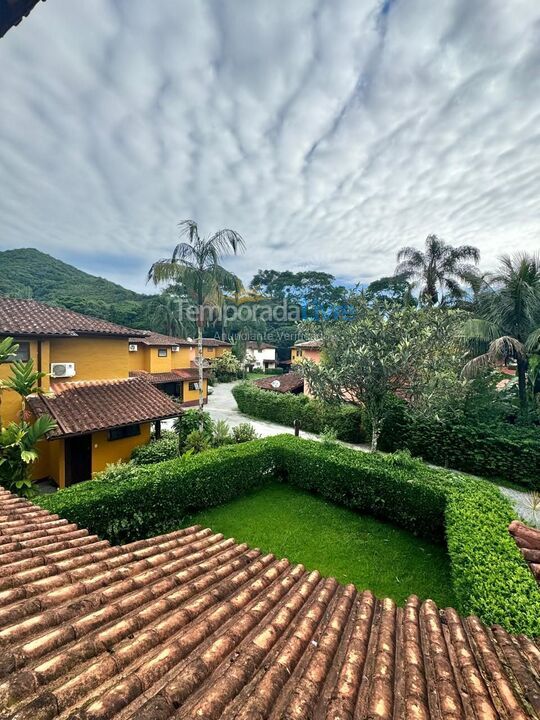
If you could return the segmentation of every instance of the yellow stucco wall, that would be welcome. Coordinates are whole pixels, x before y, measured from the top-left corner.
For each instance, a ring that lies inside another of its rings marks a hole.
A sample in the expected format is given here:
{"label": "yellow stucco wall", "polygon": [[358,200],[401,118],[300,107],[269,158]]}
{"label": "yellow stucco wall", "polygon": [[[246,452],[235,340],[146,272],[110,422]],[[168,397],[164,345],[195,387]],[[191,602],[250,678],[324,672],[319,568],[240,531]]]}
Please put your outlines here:
{"label": "yellow stucco wall", "polygon": [[[183,397],[182,402],[189,402],[198,401],[199,397],[199,390],[189,390],[189,381],[183,381]],[[203,390],[204,398],[207,399],[208,389],[208,380],[204,378],[203,383]]]}
{"label": "yellow stucco wall", "polygon": [[307,359],[312,361],[319,364],[321,357],[321,350],[319,349],[297,348],[299,349],[293,347],[291,350],[291,360],[293,363],[297,363]]}
{"label": "yellow stucco wall", "polygon": [[185,369],[190,367],[191,357],[191,352],[189,347],[185,346],[180,346],[179,351],[173,354],[172,359],[172,369]]}
{"label": "yellow stucco wall", "polygon": [[105,469],[108,464],[129,460],[133,449],[138,446],[149,442],[150,438],[150,423],[141,424],[141,434],[137,436],[109,441],[107,431],[101,431],[92,434],[92,473],[98,472]]}
{"label": "yellow stucco wall", "polygon": [[167,353],[165,357],[160,357],[158,353],[161,348],[155,347],[149,348],[150,364],[150,372],[157,373],[170,372],[172,368],[172,357],[175,357],[177,353],[173,354],[170,347],[163,348]]}
{"label": "yellow stucco wall", "polygon": [[137,351],[128,352],[128,367],[129,371],[145,371],[149,372],[150,365],[149,354],[149,348],[140,344],[139,343]]}
{"label": "yellow stucco wall", "polygon": [[76,375],[72,378],[63,379],[61,382],[123,378],[129,377],[128,354],[128,343],[127,338],[67,338],[50,340],[50,362],[75,362]]}

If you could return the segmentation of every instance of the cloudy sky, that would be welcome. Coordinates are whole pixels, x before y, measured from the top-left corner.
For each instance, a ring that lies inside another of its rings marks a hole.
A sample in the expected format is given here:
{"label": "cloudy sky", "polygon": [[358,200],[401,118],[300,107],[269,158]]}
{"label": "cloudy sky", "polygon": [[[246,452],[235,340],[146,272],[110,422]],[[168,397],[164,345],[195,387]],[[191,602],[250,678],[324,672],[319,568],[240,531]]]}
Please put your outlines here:
{"label": "cloudy sky", "polygon": [[31,246],[135,289],[144,289],[144,274],[153,259],[169,254],[175,243],[178,220],[196,218],[204,232],[229,226],[244,234],[249,252],[229,264],[247,281],[258,268],[326,270],[347,281],[366,281],[393,272],[396,249],[405,244],[421,245],[427,233],[435,232],[454,244],[474,243],[482,250],[483,264],[491,268],[500,252],[540,249],[540,4],[535,0],[101,0],[48,0],[0,41],[0,249]]}

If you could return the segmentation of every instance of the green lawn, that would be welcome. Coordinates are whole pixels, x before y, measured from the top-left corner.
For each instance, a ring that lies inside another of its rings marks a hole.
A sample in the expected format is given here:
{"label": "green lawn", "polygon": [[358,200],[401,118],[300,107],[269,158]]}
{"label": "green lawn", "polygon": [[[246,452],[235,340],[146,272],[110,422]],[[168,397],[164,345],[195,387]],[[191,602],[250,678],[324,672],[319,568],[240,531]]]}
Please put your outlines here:
{"label": "green lawn", "polygon": [[215,531],[280,557],[286,557],[294,563],[303,563],[308,570],[316,569],[326,576],[333,576],[343,583],[353,582],[359,590],[370,589],[379,597],[390,597],[400,604],[411,594],[416,594],[423,599],[432,598],[442,607],[455,605],[451,587],[449,561],[445,548],[417,538],[394,526],[328,503],[320,498],[283,484],[277,483],[222,506],[200,512],[190,517],[186,524],[198,523]]}

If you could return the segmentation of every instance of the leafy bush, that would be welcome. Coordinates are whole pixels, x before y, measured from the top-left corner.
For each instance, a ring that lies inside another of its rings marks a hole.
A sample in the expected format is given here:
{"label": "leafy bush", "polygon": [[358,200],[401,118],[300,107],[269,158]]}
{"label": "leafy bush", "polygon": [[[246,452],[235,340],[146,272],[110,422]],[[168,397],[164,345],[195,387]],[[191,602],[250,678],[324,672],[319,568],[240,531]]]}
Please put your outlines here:
{"label": "leafy bush", "polygon": [[242,374],[242,364],[232,352],[227,351],[221,356],[214,359],[212,363],[212,372],[217,381],[222,382],[229,382],[240,378]]}
{"label": "leafy bush", "polygon": [[[200,427],[200,414],[198,409],[188,409],[179,417],[174,422],[174,429],[178,437],[178,443],[182,453],[187,449],[186,445],[187,437],[194,431],[199,431]],[[213,421],[208,412],[203,412],[203,431],[208,437],[209,443],[213,430]]]}
{"label": "leafy bush", "polygon": [[214,426],[212,436],[212,447],[218,447],[234,443],[234,439],[229,424],[224,420],[219,420],[214,423]]}
{"label": "leafy bush", "polygon": [[147,444],[138,446],[132,451],[131,458],[132,462],[137,465],[144,465],[172,459],[179,456],[179,442],[177,436],[173,433],[168,433],[167,436],[157,440],[153,440]]}
{"label": "leafy bush", "polygon": [[498,477],[524,485],[532,489],[540,489],[540,431],[511,425],[459,424],[450,419],[429,419],[407,410],[403,403],[396,402],[384,425],[381,440],[381,448],[390,451],[400,448],[408,448],[412,454],[439,465],[487,477]]}
{"label": "leafy bush", "polygon": [[184,446],[184,450],[187,452],[191,450],[195,453],[200,453],[209,449],[211,440],[211,436],[203,430],[202,431],[197,429],[192,431],[187,437]]}
{"label": "leafy bush", "polygon": [[185,516],[197,510],[223,503],[248,492],[277,477],[341,505],[388,520],[415,533],[443,542],[446,534],[455,592],[461,612],[477,614],[488,624],[499,623],[511,631],[540,636],[540,591],[507,528],[514,515],[511,506],[493,485],[487,482],[432,468],[404,453],[387,456],[354,451],[339,445],[327,449],[320,443],[287,436],[274,437],[208,451],[199,455],[146,466],[134,466],[126,472],[126,478],[111,482],[106,473],[89,482],[39,498],[39,503],[51,511],[112,540],[130,540],[168,531],[181,525]]}
{"label": "leafy bush", "polygon": [[237,384],[232,391],[240,411],[250,416],[272,421],[292,427],[298,418],[301,429],[307,432],[321,433],[327,426],[335,430],[339,439],[352,442],[361,442],[366,439],[362,426],[362,412],[357,408],[345,404],[333,406],[327,405],[302,394],[296,395],[289,393],[279,393],[261,389],[247,382]]}
{"label": "leafy bush", "polygon": [[320,440],[321,444],[325,447],[333,447],[337,442],[337,435],[336,431],[326,426],[320,436]]}
{"label": "leafy bush", "polygon": [[282,375],[284,371],[283,372],[283,368],[275,367],[277,368],[267,368],[264,370],[265,374],[270,375]]}
{"label": "leafy bush", "polygon": [[232,428],[232,432],[234,439],[236,443],[241,443],[248,442],[259,438],[252,424],[248,423],[240,423],[239,425]]}
{"label": "leafy bush", "polygon": [[104,470],[93,475],[92,480],[101,482],[116,483],[135,480],[139,477],[139,468],[132,462],[125,462],[119,461],[115,463],[108,464]]}

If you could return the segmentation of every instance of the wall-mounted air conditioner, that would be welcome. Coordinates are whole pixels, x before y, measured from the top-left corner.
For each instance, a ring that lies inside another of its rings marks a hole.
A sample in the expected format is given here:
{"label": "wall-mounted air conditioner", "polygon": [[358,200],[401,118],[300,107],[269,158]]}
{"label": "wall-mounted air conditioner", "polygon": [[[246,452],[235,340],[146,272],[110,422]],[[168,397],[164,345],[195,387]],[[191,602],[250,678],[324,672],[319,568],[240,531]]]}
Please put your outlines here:
{"label": "wall-mounted air conditioner", "polygon": [[75,376],[75,363],[51,363],[50,370],[51,377],[56,378],[66,378]]}
{"label": "wall-mounted air conditioner", "polygon": [[129,352],[134,352],[138,351],[138,345],[134,343],[130,343],[128,346]]}
{"label": "wall-mounted air conditioner", "polygon": [[173,351],[171,352],[179,352],[179,346],[172,346],[171,350]]}

